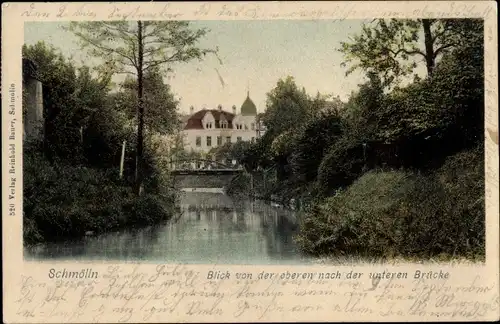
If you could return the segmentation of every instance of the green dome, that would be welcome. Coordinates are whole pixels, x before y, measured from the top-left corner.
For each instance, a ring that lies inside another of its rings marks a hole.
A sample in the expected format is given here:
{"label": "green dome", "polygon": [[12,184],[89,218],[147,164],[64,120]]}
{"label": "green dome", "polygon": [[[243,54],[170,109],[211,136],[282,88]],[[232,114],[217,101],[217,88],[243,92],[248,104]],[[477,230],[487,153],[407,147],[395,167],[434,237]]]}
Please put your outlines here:
{"label": "green dome", "polygon": [[241,115],[249,115],[253,116],[257,115],[257,111],[256,106],[252,100],[250,98],[248,93],[247,96],[247,97],[241,107]]}

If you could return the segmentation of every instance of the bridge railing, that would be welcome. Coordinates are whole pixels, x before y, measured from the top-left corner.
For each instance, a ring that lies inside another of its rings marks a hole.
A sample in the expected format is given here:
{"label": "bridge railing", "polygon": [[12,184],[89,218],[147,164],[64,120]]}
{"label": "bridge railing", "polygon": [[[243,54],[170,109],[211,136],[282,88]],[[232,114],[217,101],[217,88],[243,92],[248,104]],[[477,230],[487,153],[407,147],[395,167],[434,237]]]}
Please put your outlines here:
{"label": "bridge railing", "polygon": [[241,170],[244,168],[234,160],[229,163],[223,163],[226,161],[217,162],[219,161],[201,160],[185,160],[181,161],[170,161],[170,170],[174,171],[175,170],[226,170],[230,169],[235,170]]}

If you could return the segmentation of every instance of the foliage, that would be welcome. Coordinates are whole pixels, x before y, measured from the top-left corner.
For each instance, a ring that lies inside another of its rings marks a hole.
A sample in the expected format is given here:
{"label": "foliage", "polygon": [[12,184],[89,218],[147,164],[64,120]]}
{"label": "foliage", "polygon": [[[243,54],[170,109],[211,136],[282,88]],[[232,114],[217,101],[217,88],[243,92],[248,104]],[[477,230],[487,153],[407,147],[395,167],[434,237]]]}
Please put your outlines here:
{"label": "foliage", "polygon": [[176,160],[183,160],[200,159],[204,159],[205,157],[203,153],[192,150],[186,150],[182,149],[184,150],[178,150],[174,156],[173,154],[173,158]]}
{"label": "foliage", "polygon": [[63,162],[51,164],[45,159],[35,144],[26,144],[24,155],[24,174],[23,181],[24,201],[23,206],[24,240],[25,244],[33,244],[48,241],[82,237],[89,231],[97,234],[128,226],[151,224],[168,219],[173,213],[173,201],[160,200],[150,193],[137,198],[132,192],[131,188],[119,180],[113,170],[94,169],[82,166],[73,166]]}
{"label": "foliage", "polygon": [[326,196],[332,194],[338,189],[349,185],[363,173],[369,160],[369,143],[374,140],[379,129],[379,115],[383,109],[384,100],[383,89],[380,78],[374,73],[368,73],[368,82],[361,85],[358,91],[352,94],[344,109],[338,117],[332,116],[336,121],[332,120],[327,132],[329,139],[317,162],[317,183],[316,187],[318,196]]}
{"label": "foliage", "polygon": [[[116,73],[137,73],[139,68],[138,37],[138,25],[134,22],[122,20],[116,21],[71,22],[69,29],[79,38],[82,48],[88,49],[92,56],[103,59],[105,63],[97,69],[103,73],[107,72]],[[211,49],[202,49],[197,46],[198,41],[205,36],[208,30],[204,29],[191,29],[188,21],[142,21],[142,38],[144,46],[143,73],[157,68],[161,72],[171,72],[170,64],[177,62],[187,62],[193,59],[200,59],[210,53],[216,53]]]}
{"label": "foliage", "polygon": [[[295,149],[299,140],[305,145],[306,140],[302,132],[315,132],[310,129],[306,131],[308,123],[318,122],[324,116],[337,114],[342,104],[336,101],[326,103],[327,97],[318,94],[314,97],[309,96],[304,89],[299,89],[292,76],[278,81],[276,87],[267,94],[267,110],[259,117],[267,128],[266,133],[253,145],[245,150],[242,160],[248,170],[265,169],[272,167],[276,168],[278,181],[283,181],[292,175],[295,166],[290,164],[292,160],[302,163],[305,156]],[[318,151],[324,150],[319,146]],[[295,170],[297,171],[302,167],[300,166]],[[319,152],[316,156],[323,154]]]}
{"label": "foliage", "polygon": [[367,73],[368,81],[360,86],[358,91],[352,94],[343,111],[342,120],[343,118],[344,128],[349,135],[358,140],[365,141],[365,142],[373,139],[379,128],[379,120],[378,116],[383,110],[384,98],[382,82],[376,73],[370,72]]}
{"label": "foliage", "polygon": [[229,143],[227,142],[220,146],[212,148],[209,152],[208,155],[215,158],[218,161],[225,161],[229,160],[230,161],[234,160],[238,162],[238,163],[242,163],[243,159],[244,159],[245,155],[252,145],[252,142],[242,141],[237,141],[239,142]]}
{"label": "foliage", "polygon": [[377,114],[378,126],[376,139],[383,142],[395,143],[398,147],[395,153],[403,166],[421,168],[431,167],[435,164],[439,165],[446,156],[466,148],[476,145],[482,141],[484,130],[484,83],[483,50],[482,39],[476,35],[477,31],[473,29],[467,32],[468,45],[448,53],[436,67],[432,78],[421,81],[387,95],[383,102],[383,108]]}
{"label": "foliage", "polygon": [[176,158],[178,157],[182,158],[183,154],[185,154],[184,140],[185,136],[180,128],[181,123],[179,119],[178,125],[179,124],[178,128],[171,134],[167,137],[169,140],[170,154],[172,158]]}
{"label": "foliage", "polygon": [[[434,256],[438,254],[470,256],[484,254],[484,214],[483,201],[484,167],[481,150],[484,131],[484,72],[483,24],[480,20],[455,20],[379,21],[379,31],[365,28],[364,35],[357,38],[360,43],[344,49],[353,61],[366,60],[353,68],[362,68],[369,79],[334,113],[325,115],[320,96],[311,99],[293,83],[293,79],[281,80],[268,96],[268,109],[262,117],[269,131],[246,151],[243,160],[248,170],[276,169],[276,180],[260,193],[279,199],[301,198],[312,202],[298,239],[304,250],[312,254],[335,253],[375,255]],[[428,76],[404,87],[399,86],[398,79],[414,72],[412,55],[425,56]],[[416,48],[421,32],[425,49]]]}
{"label": "foliage", "polygon": [[302,224],[298,241],[304,251],[315,254],[378,256],[392,257],[397,256],[426,257],[440,255],[476,257],[484,254],[484,173],[481,161],[483,155],[479,149],[460,153],[449,158],[445,164],[434,174],[426,176],[409,172],[395,171],[384,172],[374,171],[365,174],[349,187],[310,209]]}
{"label": "foliage", "polygon": [[[156,223],[172,216],[176,198],[170,187],[170,181],[163,170],[165,153],[152,135],[146,142],[150,151],[145,157],[145,193],[139,197],[133,195],[130,184],[134,162],[133,156],[136,150],[136,136],[130,114],[116,98],[108,95],[110,78],[94,77],[87,66],[77,68],[54,48],[42,43],[23,47],[23,57],[29,58],[37,65],[39,78],[44,87],[43,91],[45,123],[43,142],[25,142],[23,146],[24,234],[26,244],[79,237],[90,231],[96,234],[123,227]],[[118,177],[123,141],[126,142],[124,179]]]}
{"label": "foliage", "polygon": [[249,146],[244,152],[241,160],[241,164],[244,165],[245,169],[249,170],[266,169],[271,167],[274,165],[273,158],[269,150],[270,142],[272,138],[269,133],[265,133],[261,138],[257,138],[256,142]]}
{"label": "foliage", "polygon": [[[272,156],[278,159],[282,157],[286,158],[292,153],[293,149],[293,145],[297,136],[296,129],[292,129],[283,132],[275,137],[271,144],[270,148],[270,152]],[[297,125],[297,128],[301,126]]]}
{"label": "foliage", "polygon": [[[454,28],[454,35],[460,35],[460,42],[455,38],[454,43],[464,44],[459,48],[452,48],[435,67],[432,78],[421,80],[403,88],[396,89],[384,95],[382,84],[376,73],[368,72],[369,81],[360,87],[359,91],[351,97],[342,114],[345,124],[345,131],[355,141],[366,144],[364,155],[369,167],[381,166],[398,168],[402,167],[424,169],[438,167],[447,156],[463,149],[474,146],[481,140],[484,127],[484,85],[482,31],[482,23],[476,21],[472,24],[458,20],[453,23],[448,22],[449,28]],[[361,152],[361,147],[355,151]]]}
{"label": "foliage", "polygon": [[[144,77],[144,114],[145,126],[152,133],[159,133],[164,135],[173,133],[179,126],[179,121],[177,112],[178,102],[175,98],[169,85],[164,83],[163,79],[158,70],[150,70]],[[130,120],[135,120],[137,116],[137,107],[135,103],[138,101],[137,94],[137,80],[127,77],[121,85],[121,91],[114,94],[112,98],[115,102],[116,107],[124,111]]]}
{"label": "foliage", "polygon": [[[99,73],[109,79],[115,73],[128,73],[137,75],[137,133],[135,177],[136,187],[136,193],[139,194],[144,175],[144,156],[143,152],[144,144],[144,123],[145,119],[144,112],[145,105],[144,90],[144,74],[149,75],[150,80],[156,79],[158,84],[159,73],[172,71],[171,64],[191,61],[195,59],[201,59],[209,53],[217,53],[211,49],[202,49],[197,46],[198,41],[207,33],[206,29],[191,29],[188,21],[142,21],[132,22],[123,20],[119,21],[71,22],[69,28],[79,39],[82,49],[87,48],[92,56],[102,59],[105,63],[95,68]],[[163,130],[165,120],[161,117],[158,124],[150,114],[149,123],[150,127]],[[168,91],[163,93],[171,101]],[[149,102],[150,107],[153,102]]]}
{"label": "foliage", "polygon": [[250,174],[246,173],[241,173],[232,179],[226,189],[226,194],[232,197],[244,196],[251,191],[251,178]]}
{"label": "foliage", "polygon": [[293,129],[310,118],[315,114],[314,106],[311,99],[306,93],[304,89],[299,89],[292,77],[288,77],[285,79],[280,79],[277,83],[276,87],[270,91],[267,95],[266,111],[261,117],[264,124],[274,136],[277,136],[285,131]]}
{"label": "foliage", "polygon": [[45,153],[49,159],[69,159],[76,163],[81,163],[85,158],[83,150],[81,130],[92,132],[95,136],[97,131],[93,122],[101,112],[99,111],[105,102],[108,89],[108,84],[92,77],[89,68],[84,66],[77,69],[54,48],[43,43],[43,41],[31,46],[23,46],[23,57],[30,59],[37,65],[37,73],[44,87],[43,96],[45,123],[44,128],[44,141]]}
{"label": "foliage", "polygon": [[296,136],[288,139],[292,144],[292,151],[289,160],[294,176],[304,182],[312,182],[316,180],[318,169],[321,162],[329,147],[335,143],[343,131],[340,118],[336,112],[327,112],[316,117],[296,131]]}
{"label": "foliage", "polygon": [[319,165],[317,178],[318,186],[318,193],[322,196],[328,196],[332,194],[338,189],[349,185],[362,174],[366,162],[363,150],[363,144],[359,141],[347,136],[343,136],[331,146]]}
{"label": "foliage", "polygon": [[172,179],[170,175],[170,161],[171,157],[169,153],[168,141],[164,135],[156,134],[150,137],[146,142],[146,146],[147,148],[145,156],[146,165],[145,172],[145,179],[144,188],[146,192],[154,192],[160,196],[165,195],[168,197],[172,192]]}
{"label": "foliage", "polygon": [[[364,24],[362,34],[354,35],[351,42],[342,42],[340,51],[345,55],[346,63],[353,63],[346,73],[349,74],[359,68],[369,72],[373,72],[380,76],[385,87],[400,83],[402,77],[407,77],[413,74],[418,62],[417,58],[422,59],[426,66],[428,75],[432,75],[437,60],[443,55],[449,52],[454,48],[458,48],[465,44],[460,40],[460,32],[464,31],[463,24],[469,24],[467,20],[447,19],[419,19],[415,20],[403,19],[376,19],[368,24]],[[420,40],[423,33],[424,39],[423,44],[425,48],[420,48]]]}
{"label": "foliage", "polygon": [[[367,235],[363,221],[367,222],[367,218],[377,218],[381,221],[371,225],[377,226],[370,233],[385,227],[389,222],[379,217],[391,211],[402,196],[403,188],[407,174],[398,172],[388,173],[368,173],[362,177],[350,187],[325,200],[323,204],[313,206],[310,214],[304,218],[304,223],[301,229],[301,238],[298,243],[309,253],[340,253],[357,252],[362,253],[366,249],[378,249],[378,245],[374,248],[375,240],[364,246],[361,243],[368,243],[360,238],[373,239]],[[378,238],[382,243],[389,238]],[[393,241],[387,241],[388,248]]]}

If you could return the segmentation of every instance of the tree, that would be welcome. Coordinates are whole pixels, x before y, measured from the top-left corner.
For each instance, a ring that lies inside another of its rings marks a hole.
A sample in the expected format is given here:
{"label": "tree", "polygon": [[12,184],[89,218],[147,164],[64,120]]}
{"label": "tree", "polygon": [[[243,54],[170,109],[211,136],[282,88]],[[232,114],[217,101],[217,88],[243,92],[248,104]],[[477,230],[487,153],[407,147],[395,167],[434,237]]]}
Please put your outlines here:
{"label": "tree", "polygon": [[54,48],[40,41],[34,45],[28,46],[24,45],[22,50],[23,56],[36,64],[38,77],[43,85],[44,119],[44,134],[43,143],[45,156],[51,161],[58,158],[69,159],[74,163],[80,163],[83,158],[82,146],[82,132],[86,130],[91,126],[93,118],[101,109],[105,102],[110,79],[102,74],[97,79],[91,75],[90,68],[83,66],[78,69]]}
{"label": "tree", "polygon": [[[464,20],[448,19],[419,19],[415,20],[401,19],[377,19],[368,24],[364,24],[362,33],[353,37],[351,42],[342,42],[339,51],[343,53],[346,60],[343,64],[356,62],[347,71],[347,75],[360,68],[366,71],[373,72],[381,76],[383,85],[387,87],[399,81],[403,77],[411,75],[417,66],[418,58],[422,58],[425,63],[428,76],[432,76],[437,59],[454,48],[458,47],[463,44],[457,36],[460,28],[456,25],[464,24]],[[423,33],[423,48],[418,44]]]}
{"label": "tree", "polygon": [[242,156],[241,163],[247,170],[251,171],[255,171],[259,169],[266,169],[272,167],[274,163],[270,148],[272,144],[271,139],[269,133],[265,133],[262,137],[258,138],[254,143],[251,143],[243,153]]}
{"label": "tree", "polygon": [[382,107],[382,103],[384,96],[382,82],[378,75],[373,72],[368,72],[367,75],[368,81],[360,86],[358,91],[352,94],[343,111],[343,117],[347,127],[349,135],[357,138],[363,141],[367,141],[372,137],[379,127],[379,117]]}
{"label": "tree", "polygon": [[342,133],[341,120],[336,112],[328,111],[315,118],[301,128],[297,130],[298,135],[293,142],[292,147],[292,152],[289,160],[294,174],[298,179],[304,182],[311,182],[316,180],[318,168],[324,155],[335,142]]}
{"label": "tree", "polygon": [[267,131],[277,136],[283,132],[296,127],[307,120],[317,112],[312,109],[312,101],[305,91],[305,89],[299,89],[293,78],[289,76],[285,79],[278,80],[276,87],[267,94],[266,112],[261,117],[264,124],[267,128]]}
{"label": "tree", "polygon": [[[159,133],[163,135],[170,134],[178,128],[179,118],[178,120],[177,109],[178,102],[175,98],[169,85],[164,83],[163,79],[160,73],[156,69],[145,73],[143,82],[144,86],[143,102],[145,110],[149,113],[144,115],[144,122],[145,128],[149,129],[150,133]],[[115,94],[116,106],[124,111],[127,116],[131,119],[136,119],[136,105],[133,103],[137,102],[137,80],[131,77],[127,77],[121,85],[121,91]]]}
{"label": "tree", "polygon": [[246,154],[251,147],[253,143],[246,141],[240,141],[233,143],[225,143],[222,145],[211,149],[207,155],[212,156],[218,161],[225,160],[235,160],[241,164],[246,155]]}
{"label": "tree", "polygon": [[456,40],[464,45],[453,49],[436,64],[432,77],[391,92],[383,97],[378,109],[371,109],[373,117],[368,125],[358,124],[358,128],[364,133],[371,129],[371,138],[383,143],[393,143],[392,159],[387,156],[383,159],[387,166],[396,166],[393,162],[406,167],[427,168],[434,167],[450,154],[481,143],[484,135],[484,70],[483,25],[481,21],[470,21],[455,21],[452,27]]}
{"label": "tree", "polygon": [[217,53],[211,49],[202,49],[197,46],[198,41],[207,33],[207,29],[199,29],[193,30],[189,28],[189,22],[183,21],[139,21],[135,23],[127,21],[97,21],[95,22],[71,22],[69,29],[80,39],[82,48],[89,48],[91,55],[103,59],[106,63],[98,67],[102,71],[112,71],[116,73],[129,73],[137,76],[137,146],[135,175],[136,179],[136,192],[140,193],[142,178],[144,113],[143,80],[143,75],[156,67],[159,71],[172,72],[171,64],[179,62],[187,62],[193,59],[201,59],[209,53]]}
{"label": "tree", "polygon": [[183,159],[186,154],[185,148],[184,145],[185,134],[183,134],[179,126],[178,129],[173,132],[175,133],[169,136],[169,137],[171,141],[170,150],[170,157],[173,159]]}

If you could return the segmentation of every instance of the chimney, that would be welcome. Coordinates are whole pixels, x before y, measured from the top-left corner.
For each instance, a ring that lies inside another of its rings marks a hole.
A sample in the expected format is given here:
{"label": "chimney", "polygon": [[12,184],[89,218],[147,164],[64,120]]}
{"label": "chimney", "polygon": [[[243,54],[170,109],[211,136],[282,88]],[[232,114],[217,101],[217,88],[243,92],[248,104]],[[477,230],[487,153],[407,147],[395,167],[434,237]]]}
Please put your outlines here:
{"label": "chimney", "polygon": [[190,106],[190,114],[192,115],[194,112],[194,106]]}
{"label": "chimney", "polygon": [[218,110],[221,111],[222,111],[222,106],[220,103],[218,106]]}
{"label": "chimney", "polygon": [[236,115],[236,107],[234,104],[232,107],[233,114]]}

